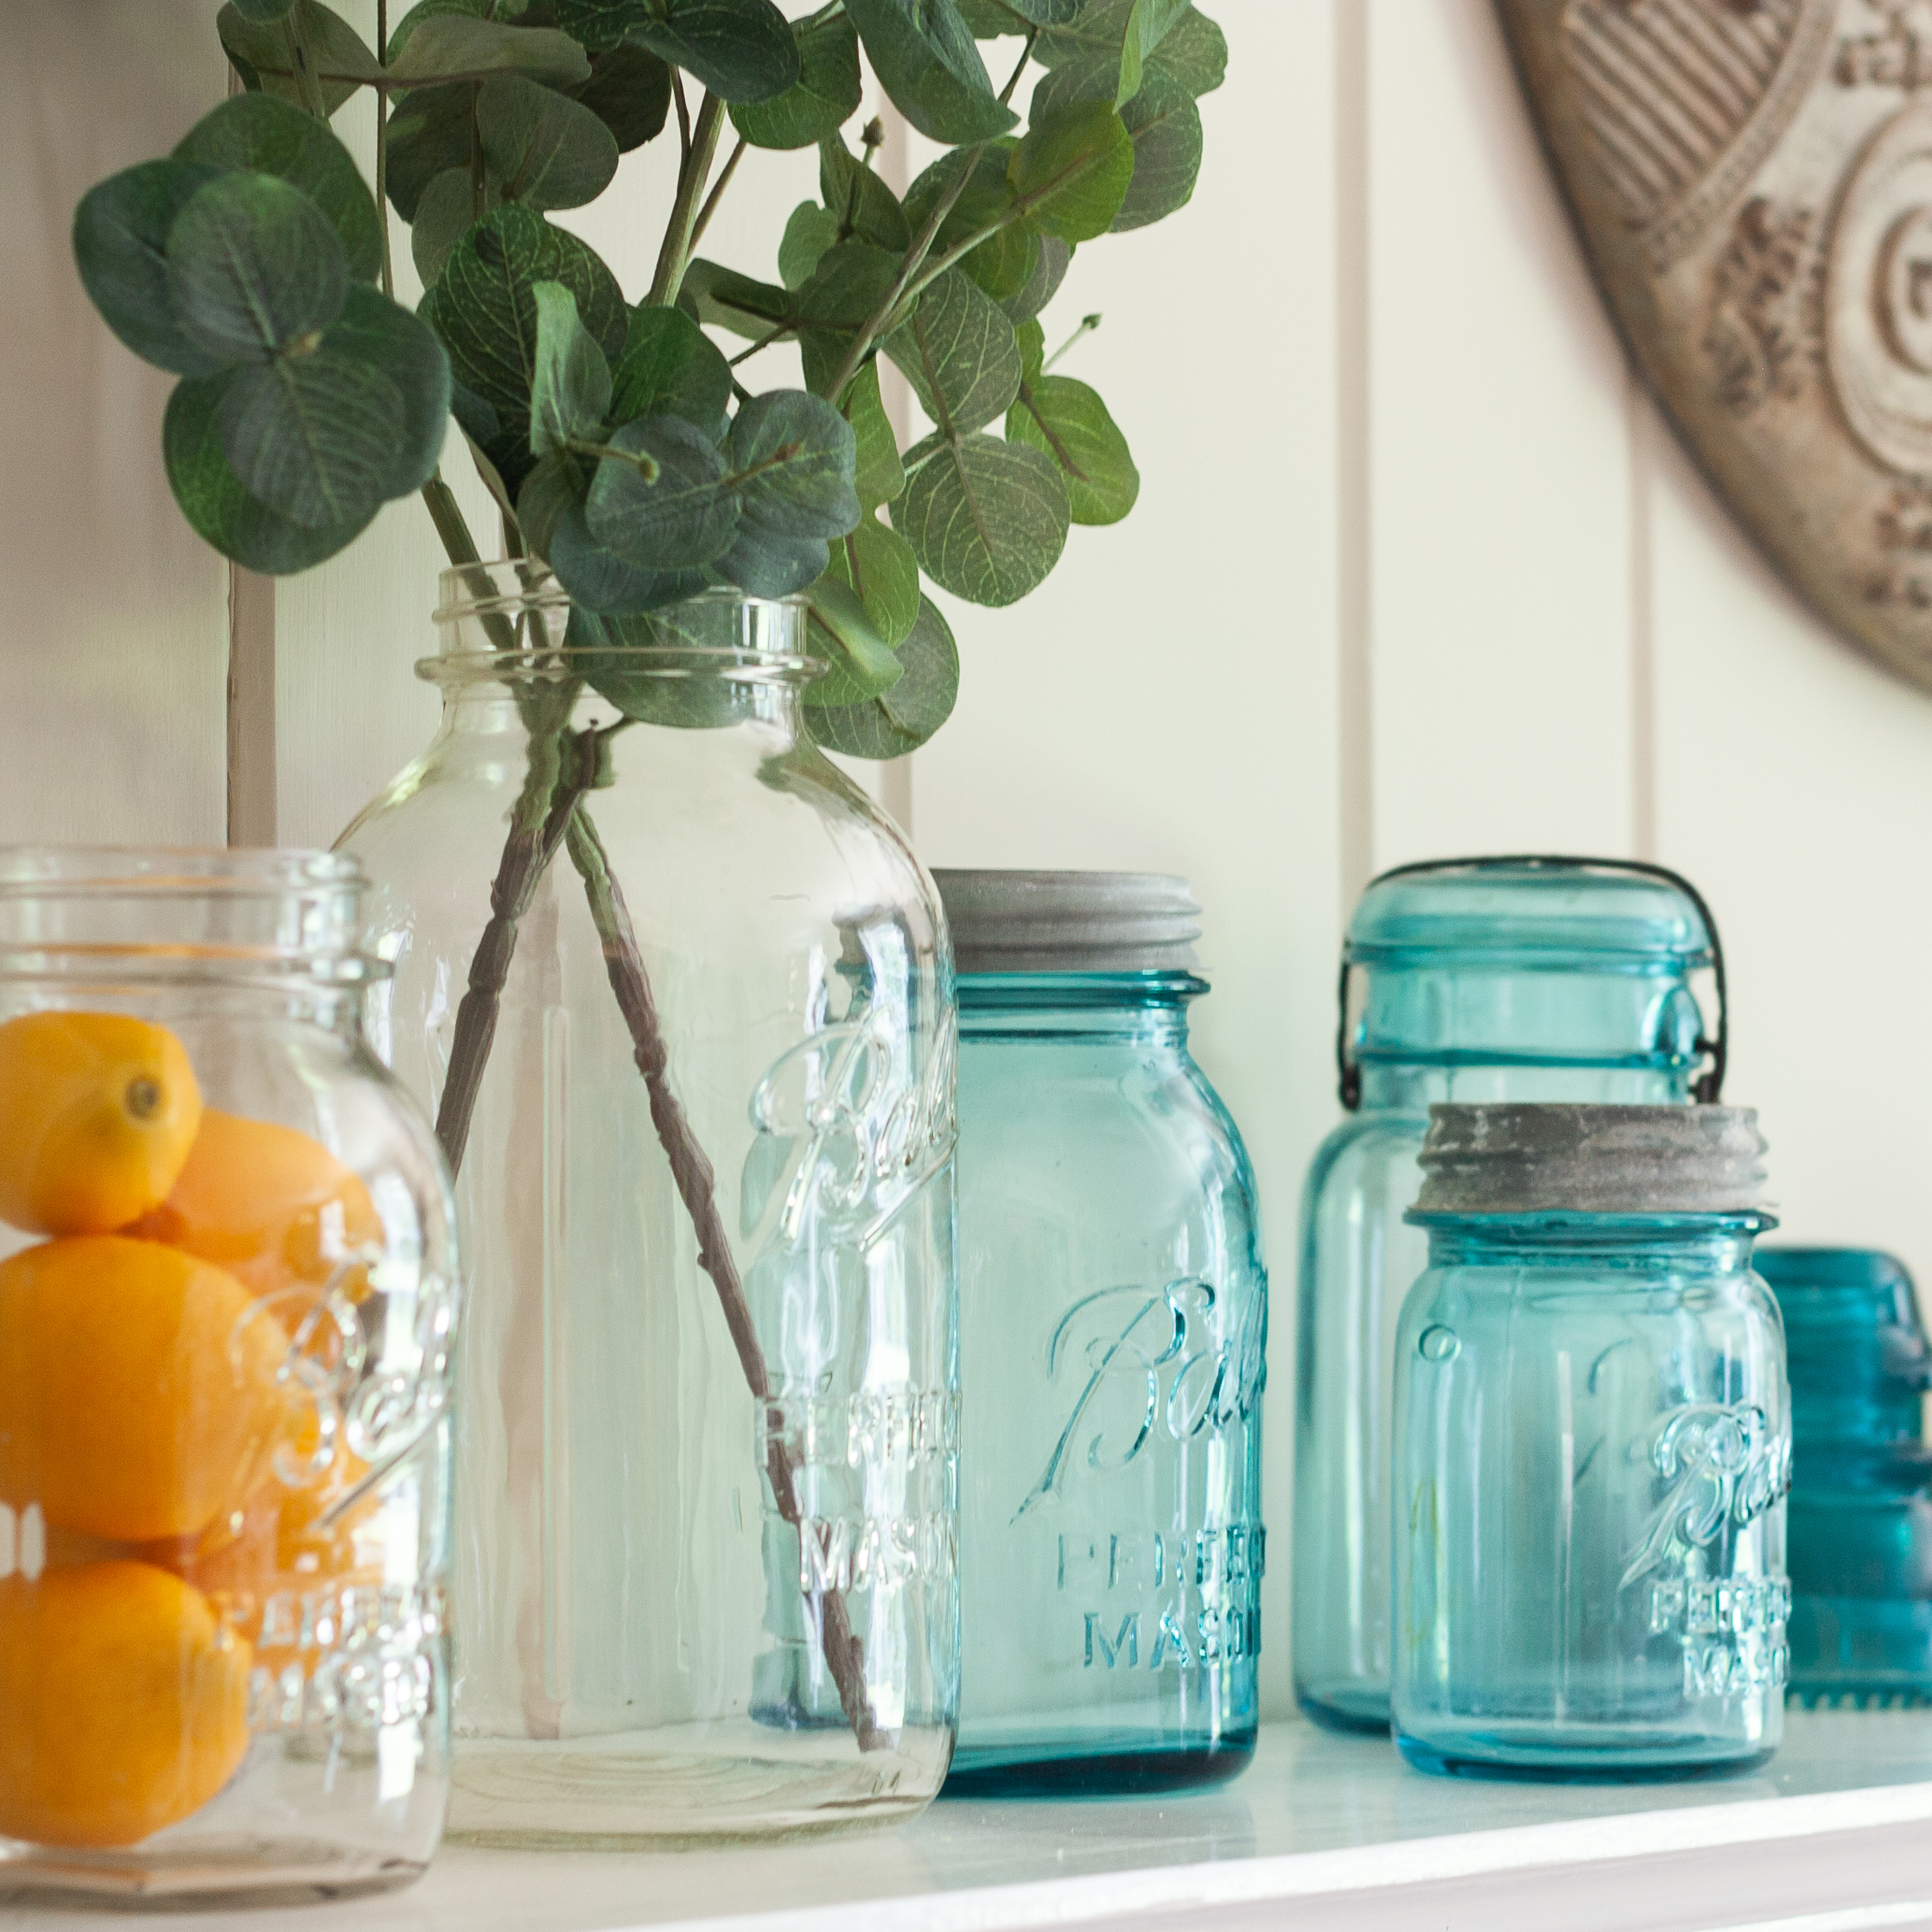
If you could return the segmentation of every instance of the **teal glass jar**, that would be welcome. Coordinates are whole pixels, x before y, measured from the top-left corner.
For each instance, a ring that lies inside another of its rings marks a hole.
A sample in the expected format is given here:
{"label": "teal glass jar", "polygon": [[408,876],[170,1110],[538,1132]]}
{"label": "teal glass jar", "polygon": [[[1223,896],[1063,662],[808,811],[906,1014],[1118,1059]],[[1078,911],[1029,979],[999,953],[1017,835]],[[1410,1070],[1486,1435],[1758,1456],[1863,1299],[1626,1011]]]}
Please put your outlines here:
{"label": "teal glass jar", "polygon": [[1255,1748],[1264,1529],[1261,1504],[1261,1414],[1267,1306],[1254,1178],[1237,1129],[1188,1051],[1187,1007],[1208,989],[1194,962],[1198,912],[1183,880],[1144,874],[937,873],[954,937],[959,1007],[962,1706],[948,1793],[1007,1795],[1161,1789],[1217,1782],[1242,1770]]}
{"label": "teal glass jar", "polygon": [[1789,1502],[1789,1558],[1794,1602],[1790,1625],[1791,1689],[1804,1705],[1870,1707],[1932,1705],[1932,1452],[1924,1441],[1923,1392],[1932,1385],[1932,1354],[1910,1275],[1895,1257],[1872,1250],[1792,1248],[1761,1250],[1757,1266],[1778,1300],[1787,1334],[1794,1427],[1794,1484]]}
{"label": "teal glass jar", "polygon": [[1791,1442],[1783,1340],[1776,1302],[1751,1267],[1752,1240],[1773,1223],[1760,1210],[1762,1141],[1748,1109],[1449,1105],[1433,1108],[1414,1223],[1428,1236],[1428,1266],[1406,1299],[1396,1337],[1392,1710],[1398,1747],[1420,1769],[1569,1780],[1669,1777],[1739,1766],[1767,1757],[1782,1736],[1789,1592],[1783,1557]]}
{"label": "teal glass jar", "polygon": [[[1338,1053],[1344,1121],[1318,1150],[1304,1189],[1299,1255],[1292,1645],[1297,1698],[1310,1717],[1335,1727],[1386,1730],[1389,1719],[1389,1452],[1394,1329],[1405,1293],[1426,1264],[1424,1232],[1403,1221],[1420,1185],[1416,1162],[1432,1103],[1571,1102],[1659,1105],[1719,1098],[1726,1045],[1721,951],[1714,923],[1694,888],[1672,872],[1621,861],[1532,857],[1451,861],[1396,868],[1370,883],[1353,915],[1343,953]],[[1718,1024],[1708,1029],[1691,982],[1706,967],[1716,972]]]}

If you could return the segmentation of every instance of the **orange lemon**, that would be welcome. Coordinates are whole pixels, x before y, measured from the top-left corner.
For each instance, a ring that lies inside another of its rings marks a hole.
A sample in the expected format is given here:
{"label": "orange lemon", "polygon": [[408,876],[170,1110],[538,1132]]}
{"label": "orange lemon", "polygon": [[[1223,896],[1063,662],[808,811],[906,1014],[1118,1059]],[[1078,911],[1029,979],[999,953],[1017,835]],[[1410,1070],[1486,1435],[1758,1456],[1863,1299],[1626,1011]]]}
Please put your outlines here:
{"label": "orange lemon", "polygon": [[108,1561],[47,1572],[33,1583],[17,1576],[0,1581],[0,1833],[55,1846],[105,1847],[134,1844],[197,1810],[222,1789],[246,1754],[250,1646],[221,1624],[202,1593],[163,1571],[139,1561]]}
{"label": "orange lemon", "polygon": [[253,1490],[275,1446],[298,1426],[292,1390],[277,1378],[289,1348],[287,1334],[231,1274],[165,1245],[108,1235],[44,1242],[0,1263],[0,1500],[20,1509],[38,1502],[50,1526],[129,1541],[195,1535]]}
{"label": "orange lemon", "polygon": [[114,1014],[49,1012],[22,1014],[0,1026],[0,1218],[25,1231],[50,1235],[107,1232],[137,1217],[166,1197],[187,1160],[203,1111],[200,1092],[187,1052],[171,1031]]}

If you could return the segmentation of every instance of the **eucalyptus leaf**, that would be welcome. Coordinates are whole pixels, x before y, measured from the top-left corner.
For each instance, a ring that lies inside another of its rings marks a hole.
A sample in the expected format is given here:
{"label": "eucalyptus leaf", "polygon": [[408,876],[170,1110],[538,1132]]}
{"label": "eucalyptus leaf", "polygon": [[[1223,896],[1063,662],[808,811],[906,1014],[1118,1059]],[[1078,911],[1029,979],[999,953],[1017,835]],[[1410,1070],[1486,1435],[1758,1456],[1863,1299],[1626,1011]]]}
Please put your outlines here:
{"label": "eucalyptus leaf", "polygon": [[378,366],[397,387],[403,398],[403,413],[390,427],[391,466],[387,493],[391,499],[416,491],[429,480],[439,463],[448,429],[452,395],[449,364],[442,345],[428,323],[378,290],[354,284],[349,289],[340,315],[322,338],[321,347],[334,353],[349,355]]}
{"label": "eucalyptus leaf", "polygon": [[740,512],[744,524],[768,536],[792,541],[827,541],[849,531],[861,518],[861,503],[855,488],[856,445],[853,429],[836,409],[820,397],[798,391],[777,391],[753,398],[740,408],[725,445],[725,460],[738,476]]}
{"label": "eucalyptus leaf", "polygon": [[[1013,218],[1016,197],[1009,175],[1009,159],[1017,144],[1008,140],[948,154],[926,169],[908,191],[906,205],[906,219],[922,230],[944,196],[950,193],[963,168],[971,170],[935,237],[935,256],[949,257],[966,248],[955,264],[995,300],[1006,300],[1026,288],[1033,273],[1041,244],[1031,228]],[[971,246],[975,235],[986,237]]]}
{"label": "eucalyptus leaf", "polygon": [[[473,88],[427,88],[393,97],[387,131],[388,159],[386,189],[390,203],[405,221],[416,221],[422,201],[431,184],[454,169],[470,175],[473,135],[471,108]],[[486,199],[485,213],[493,203]]]}
{"label": "eucalyptus leaf", "polygon": [[976,433],[954,442],[936,436],[907,454],[908,488],[892,511],[893,526],[906,538],[925,574],[943,588],[974,603],[998,607],[1017,601],[1045,580],[1064,550],[1071,518],[1068,488],[1052,457],[1028,445]]}
{"label": "eucalyptus leaf", "polygon": [[572,97],[599,117],[610,130],[621,154],[630,152],[657,137],[665,126],[671,102],[671,73],[668,64],[640,45],[624,44],[591,57],[591,80],[571,92]]}
{"label": "eucalyptus leaf", "polygon": [[450,13],[426,19],[410,34],[391,65],[391,80],[411,88],[512,73],[561,87],[583,85],[592,78],[587,53],[567,34],[551,29],[514,26]]}
{"label": "eucalyptus leaf", "polygon": [[1078,16],[1084,0],[961,0],[962,12],[978,37],[1026,35],[1032,28],[1071,25]]}
{"label": "eucalyptus leaf", "polygon": [[659,415],[634,420],[609,438],[614,452],[600,461],[585,504],[588,531],[598,544],[634,567],[658,572],[694,569],[713,562],[728,549],[739,524],[740,503],[721,452],[698,429],[676,416]]}
{"label": "eucalyptus leaf", "polygon": [[402,393],[380,370],[353,356],[319,350],[238,369],[226,378],[217,419],[222,447],[238,478],[251,494],[303,528],[334,527],[366,517],[389,498],[393,425],[403,412]]}
{"label": "eucalyptus leaf", "polygon": [[855,485],[864,510],[869,511],[896,499],[906,487],[906,474],[899,455],[896,435],[883,408],[877,363],[867,361],[848,390],[840,404],[855,434],[856,454]]}
{"label": "eucalyptus leaf", "polygon": [[781,280],[787,289],[797,289],[808,282],[823,255],[840,238],[838,217],[816,201],[805,201],[796,207],[788,220],[778,252],[778,264]]}
{"label": "eucalyptus leaf", "polygon": [[632,313],[624,347],[613,368],[610,414],[613,421],[623,424],[646,415],[663,412],[678,416],[697,426],[713,442],[722,439],[732,390],[731,371],[723,355],[687,315],[673,307],[640,307]]}
{"label": "eucalyptus leaf", "polygon": [[1009,171],[1017,199],[1027,208],[1030,220],[1045,232],[1075,244],[1106,232],[1121,212],[1135,170],[1134,141],[1121,115],[1105,102],[1082,103],[1036,120],[1012,157]]}
{"label": "eucalyptus leaf", "polygon": [[979,429],[1005,414],[1018,393],[1023,365],[1014,326],[991,298],[958,270],[950,270],[931,285],[912,318],[884,341],[884,353],[906,373],[927,414],[944,435],[956,435]]}
{"label": "eucalyptus leaf", "polygon": [[680,292],[678,305],[699,321],[754,340],[762,340],[785,326],[792,308],[790,290],[759,282],[701,257],[689,264]]}
{"label": "eucalyptus leaf", "polygon": [[594,438],[601,429],[612,399],[613,382],[611,367],[597,343],[581,325],[574,296],[561,283],[539,281],[532,288],[537,315],[537,336],[531,398],[531,446],[538,459],[562,449],[573,441]]}
{"label": "eucalyptus leaf", "polygon": [[888,186],[850,153],[836,130],[819,142],[821,198],[838,222],[838,239],[854,238],[901,255],[909,247],[913,235],[906,213]]}
{"label": "eucalyptus leaf", "polygon": [[574,509],[580,512],[588,490],[588,476],[585,461],[569,452],[561,450],[540,459],[524,479],[515,499],[514,514],[530,552],[548,562],[550,558],[556,530],[561,518]]}
{"label": "eucalyptus leaf", "polygon": [[658,0],[629,30],[628,38],[689,72],[722,100],[734,105],[751,105],[783,97],[801,79],[801,54],[788,22],[771,0]]}
{"label": "eucalyptus leaf", "polygon": [[809,146],[836,130],[859,109],[862,93],[855,28],[842,12],[795,26],[800,77],[791,87],[763,102],[732,105],[730,115],[738,134],[753,146],[771,149],[794,149]]}
{"label": "eucalyptus leaf", "polygon": [[268,94],[254,93],[232,97],[202,118],[175,149],[175,157],[219,168],[247,170],[285,181],[305,194],[329,220],[344,246],[350,274],[357,280],[374,283],[381,270],[381,237],[374,201],[352,156],[325,124]]}
{"label": "eucalyptus leaf", "polygon": [[903,677],[905,667],[874,628],[861,599],[848,585],[836,578],[826,577],[815,583],[809,593],[810,613],[806,628],[807,653],[827,664],[827,671],[809,687],[810,703],[822,709],[861,704],[890,689]]}
{"label": "eucalyptus leaf", "polygon": [[236,10],[245,20],[253,24],[279,22],[289,12],[293,0],[235,0]]}
{"label": "eucalyptus leaf", "polygon": [[1202,161],[1204,136],[1199,111],[1189,89],[1159,67],[1149,66],[1140,92],[1120,111],[1134,147],[1133,180],[1111,227],[1117,232],[1143,227],[1177,212],[1192,199]]}
{"label": "eucalyptus leaf", "polygon": [[299,189],[272,175],[236,172],[219,175],[201,186],[180,211],[169,230],[167,253],[168,298],[182,332],[207,354],[227,364],[268,359],[294,343],[319,335],[340,314],[350,283],[345,250],[325,215]]}
{"label": "eucalyptus leaf", "polygon": [[822,747],[846,755],[872,759],[887,759],[907,755],[929,740],[950,716],[956,700],[959,676],[956,645],[944,617],[930,600],[922,598],[915,628],[896,653],[904,669],[902,677],[882,696],[861,705],[825,708],[810,702],[814,688],[809,686],[804,715],[809,733]]}
{"label": "eucalyptus leaf", "polygon": [[1195,99],[1218,89],[1224,81],[1228,60],[1228,45],[1220,26],[1191,6],[1164,35],[1146,64],[1179,81]]}
{"label": "eucalyptus leaf", "polygon": [[1026,442],[1052,455],[1066,480],[1073,523],[1103,526],[1122,521],[1134,507],[1141,482],[1126,441],[1099,395],[1088,385],[1068,377],[1047,376],[1025,389],[1007,422],[1007,439]]}
{"label": "eucalyptus leaf", "polygon": [[1058,291],[1070,267],[1073,253],[1072,246],[1058,237],[1042,236],[1037,258],[1026,284],[1016,293],[1001,302],[1002,308],[1017,325],[1035,320]]}
{"label": "eucalyptus leaf", "polygon": [[476,99],[476,124],[486,162],[505,199],[539,210],[573,208],[594,201],[614,177],[620,156],[615,137],[590,108],[518,74],[495,76],[481,86]]}
{"label": "eucalyptus leaf", "polygon": [[808,282],[791,299],[790,317],[798,332],[807,384],[817,392],[824,394],[857,334],[881,308],[899,278],[901,264],[899,256],[855,238],[840,243],[827,251]]}
{"label": "eucalyptus leaf", "polygon": [[470,169],[454,166],[435,177],[420,195],[410,231],[412,257],[425,290],[435,286],[449,253],[472,225],[474,218],[475,190]]}
{"label": "eucalyptus leaf", "polygon": [[163,433],[164,463],[174,495],[191,528],[219,553],[251,570],[273,576],[303,571],[345,550],[360,535],[375,512],[338,526],[306,528],[277,513],[251,494],[233,473],[222,448],[216,418],[227,376],[186,379],[176,385],[167,409]]}
{"label": "eucalyptus leaf", "polygon": [[244,86],[270,94],[301,109],[306,105],[289,48],[288,29],[292,23],[307,49],[326,110],[331,116],[361,86],[382,78],[377,59],[347,21],[317,0],[294,0],[292,15],[265,24],[251,19],[234,0],[217,14],[217,35]]}
{"label": "eucalyptus leaf", "polygon": [[594,612],[622,614],[657,610],[697,594],[707,584],[702,570],[652,570],[637,566],[602,546],[591,533],[584,510],[572,503],[557,518],[551,534],[547,562],[575,603]]}
{"label": "eucalyptus leaf", "polygon": [[88,192],[76,210],[73,231],[73,251],[84,289],[110,327],[124,345],[148,362],[181,376],[208,375],[227,365],[230,357],[212,353],[183,329],[175,310],[164,246],[175,219],[200,187],[216,178],[218,170],[204,164],[169,159],[141,163],[111,177]]}
{"label": "eucalyptus leaf", "polygon": [[[1132,99],[1141,87],[1145,66],[1170,31],[1191,11],[1190,0],[1089,0],[1071,23],[1048,29],[1035,45],[1036,57],[1050,69],[1078,63],[1093,73],[1105,75],[1099,86],[1118,105]],[[1090,80],[1083,83],[1084,89],[1096,85]]]}
{"label": "eucalyptus leaf", "polygon": [[1022,359],[1022,398],[1027,388],[1038,384],[1042,378],[1045,361],[1045,340],[1043,326],[1036,318],[1021,325],[1015,330]]}
{"label": "eucalyptus leaf", "polygon": [[876,74],[893,103],[919,132],[947,143],[978,142],[1001,135],[1015,124],[1016,117],[999,101],[972,35],[953,0],[845,0],[845,11],[854,22]]}
{"label": "eucalyptus leaf", "polygon": [[912,632],[919,613],[921,598],[918,564],[905,538],[869,514],[832,545],[829,569],[860,595],[874,628],[887,645],[896,649]]}
{"label": "eucalyptus leaf", "polygon": [[796,594],[818,580],[825,571],[830,552],[825,541],[779,537],[741,523],[730,547],[710,568],[712,575],[756,596],[778,598]]}

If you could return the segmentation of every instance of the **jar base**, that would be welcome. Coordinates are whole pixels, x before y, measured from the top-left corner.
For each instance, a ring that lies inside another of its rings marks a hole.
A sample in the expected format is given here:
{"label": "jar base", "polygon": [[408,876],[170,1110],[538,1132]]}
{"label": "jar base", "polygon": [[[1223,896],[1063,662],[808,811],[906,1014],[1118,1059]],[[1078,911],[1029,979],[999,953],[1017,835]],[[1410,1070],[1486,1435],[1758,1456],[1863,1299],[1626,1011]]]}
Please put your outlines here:
{"label": "jar base", "polygon": [[163,1853],[67,1852],[38,1846],[0,1847],[0,1907],[74,1907],[86,1901],[130,1911],[146,1909],[176,1913],[198,1907],[268,1908],[349,1898],[397,1889],[416,1882],[427,1865],[315,1844],[276,1845],[271,1839],[251,1839],[229,1846],[196,1846]]}
{"label": "jar base", "polygon": [[1408,1765],[1431,1775],[1520,1782],[1577,1783],[1642,1783],[1743,1775],[1762,1765],[1775,1754],[1776,1745],[1740,1751],[1732,1745],[1691,1740],[1656,1729],[1599,1727],[1589,1732],[1527,1726],[1467,1732],[1453,1739],[1432,1744],[1396,1728],[1395,1746]]}
{"label": "jar base", "polygon": [[1311,1722],[1324,1729],[1346,1734],[1389,1735],[1392,1724],[1389,1687],[1386,1683],[1376,1685],[1350,1680],[1331,1684],[1297,1685],[1297,1704]]}
{"label": "jar base", "polygon": [[956,1752],[942,1795],[964,1798],[1057,1798],[1162,1793],[1214,1786],[1236,1778],[1253,1760],[1256,1734],[1251,1729],[1201,1745],[1147,1743],[1130,1738],[1098,1738],[1055,1746],[1046,1742],[1032,1748],[1012,1745],[988,1749],[962,1748]]}

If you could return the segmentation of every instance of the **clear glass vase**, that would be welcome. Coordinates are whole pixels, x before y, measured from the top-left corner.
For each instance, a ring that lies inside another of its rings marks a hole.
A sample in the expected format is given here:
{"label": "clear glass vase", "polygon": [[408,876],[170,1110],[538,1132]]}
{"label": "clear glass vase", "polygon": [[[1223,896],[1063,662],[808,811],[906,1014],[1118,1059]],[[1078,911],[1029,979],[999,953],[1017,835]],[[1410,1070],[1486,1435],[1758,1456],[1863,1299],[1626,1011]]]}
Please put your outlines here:
{"label": "clear glass vase", "polygon": [[435,740],[344,835],[377,881],[369,939],[396,966],[377,1029],[397,1075],[436,1109],[471,1256],[473,1319],[461,1359],[454,1833],[487,1842],[622,1845],[803,1832],[909,1815],[936,1794],[951,1752],[957,1694],[956,1269],[952,1165],[956,1038],[950,956],[935,891],[899,832],[801,734],[804,607],[717,593],[620,629],[587,619],[543,573],[517,565],[446,575],[440,655],[423,666],[446,699]]}
{"label": "clear glass vase", "polygon": [[359,1016],[377,964],[358,953],[359,871],[349,859],[319,853],[16,849],[0,853],[0,1898],[56,1891],[132,1904],[340,1894],[397,1884],[420,1873],[440,1839],[448,1776],[449,1395],[458,1293],[448,1179],[427,1122],[365,1047]]}

